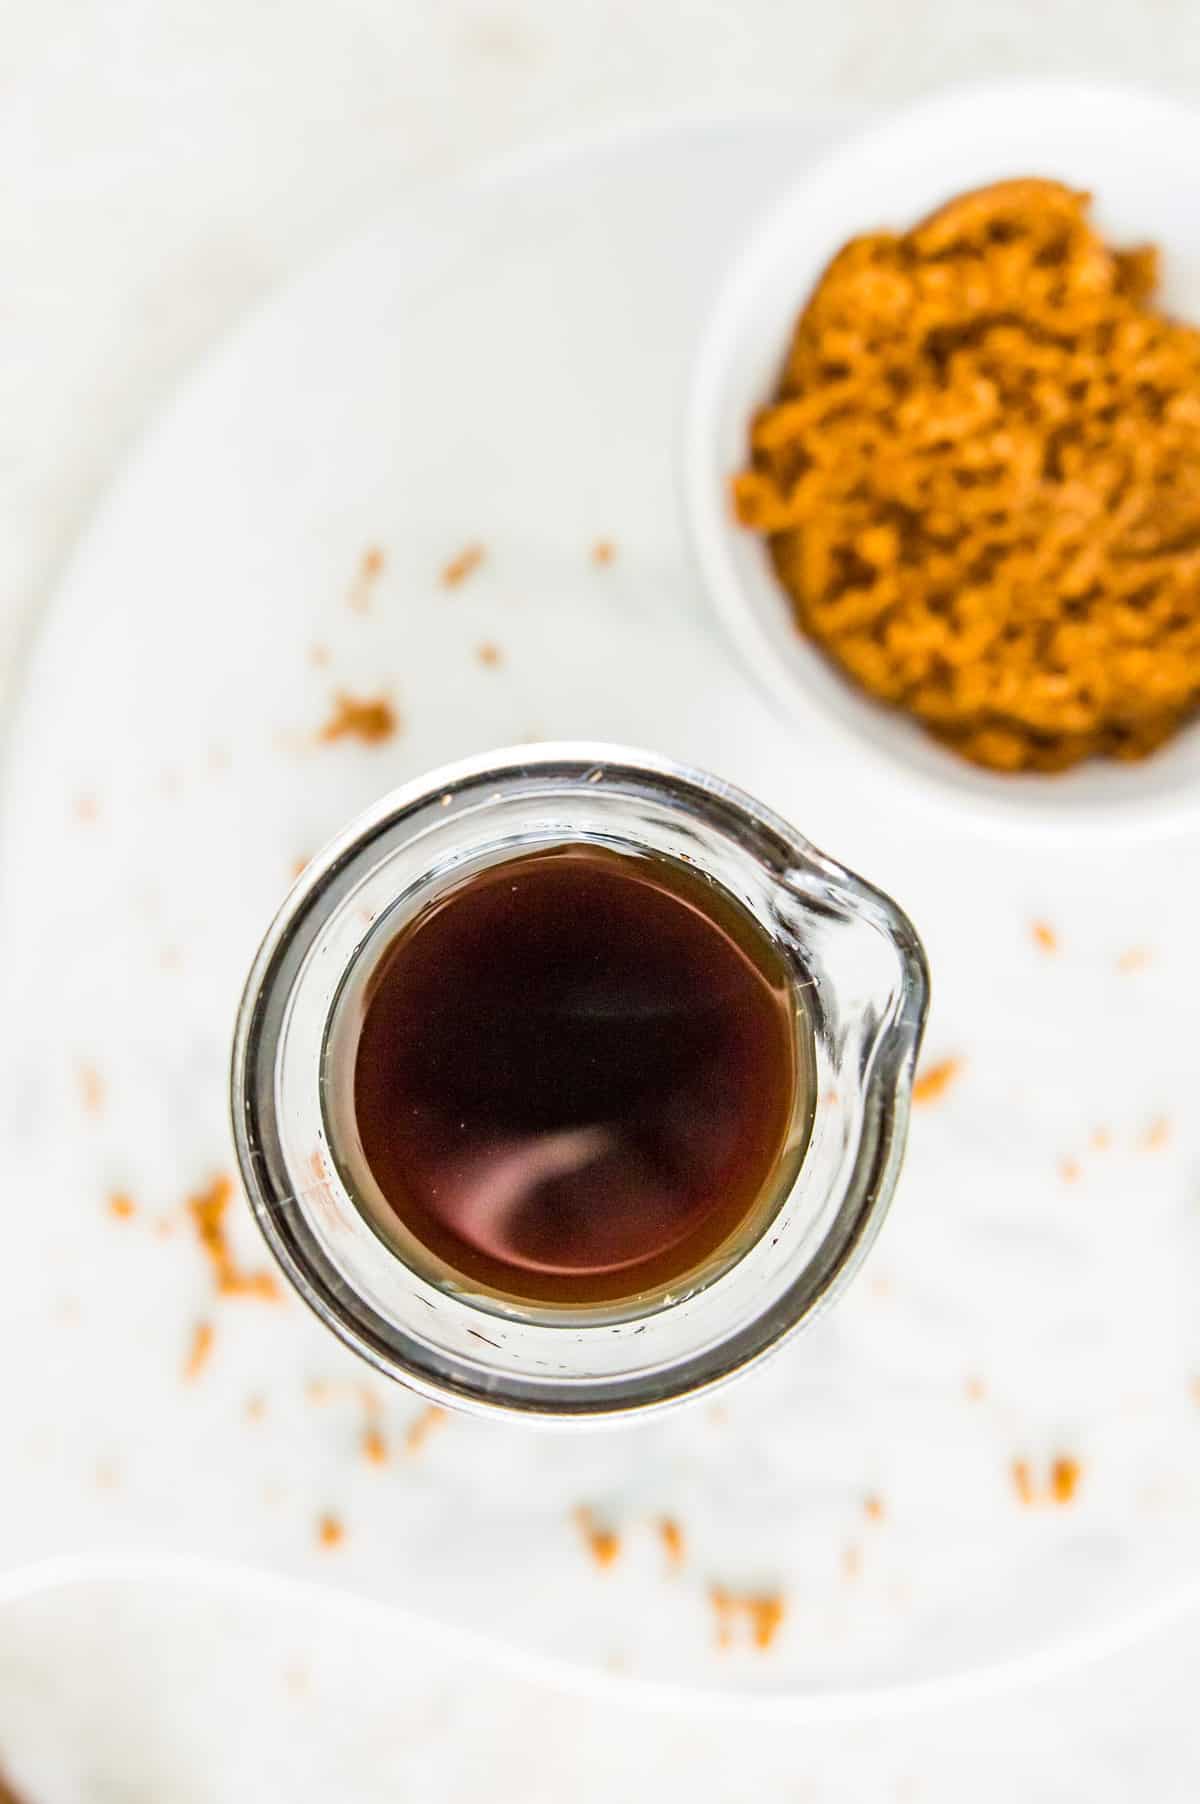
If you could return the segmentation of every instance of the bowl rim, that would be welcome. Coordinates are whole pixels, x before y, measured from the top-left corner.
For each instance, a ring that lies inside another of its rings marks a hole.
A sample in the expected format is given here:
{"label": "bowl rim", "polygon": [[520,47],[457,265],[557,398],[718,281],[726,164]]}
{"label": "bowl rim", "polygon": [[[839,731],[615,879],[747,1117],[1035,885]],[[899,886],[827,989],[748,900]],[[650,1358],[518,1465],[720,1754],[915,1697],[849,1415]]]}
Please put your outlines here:
{"label": "bowl rim", "polygon": [[[1200,151],[1200,108],[1135,83],[1033,78],[960,84],[909,104],[850,134],[810,164],[752,223],[709,308],[692,356],[684,415],[681,467],[682,502],[691,552],[713,612],[750,674],[794,726],[799,716],[830,727],[847,756],[848,772],[887,783],[887,795],[902,794],[946,820],[1004,838],[1074,837],[1091,843],[1122,839],[1139,840],[1187,831],[1200,823],[1200,777],[1157,793],[1150,789],[1086,798],[1052,789],[1052,776],[995,773],[976,767],[941,746],[908,716],[880,705],[845,678],[814,645],[798,636],[809,668],[803,676],[780,657],[767,625],[753,605],[731,549],[737,531],[714,478],[731,354],[748,313],[777,267],[782,239],[807,198],[882,157],[892,157],[911,136],[926,137],[932,123],[954,123],[983,109],[1136,110],[1193,131]],[[935,756],[895,757],[889,741],[905,737]],[[863,226],[848,220],[846,237]],[[936,768],[935,757],[945,759],[944,773]],[[1200,735],[1200,722],[1183,731]]]}

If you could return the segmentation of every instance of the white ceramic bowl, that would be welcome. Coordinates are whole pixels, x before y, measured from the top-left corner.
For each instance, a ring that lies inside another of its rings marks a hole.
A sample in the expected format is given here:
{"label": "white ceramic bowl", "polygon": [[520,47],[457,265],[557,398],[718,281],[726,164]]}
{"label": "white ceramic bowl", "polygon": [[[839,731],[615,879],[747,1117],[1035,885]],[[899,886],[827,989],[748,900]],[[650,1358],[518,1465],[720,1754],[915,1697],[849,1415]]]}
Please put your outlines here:
{"label": "white ceramic bowl", "polygon": [[885,709],[843,680],[796,628],[760,538],[733,522],[728,479],[744,462],[750,417],[773,391],[797,314],[830,258],[849,237],[873,228],[907,227],[955,194],[1009,176],[1048,176],[1091,191],[1099,229],[1117,246],[1152,241],[1163,251],[1165,281],[1159,300],[1169,310],[1200,321],[1200,113],[1138,91],[1092,85],[1021,83],[965,89],[919,104],[853,139],[816,165],[758,229],[720,295],[698,357],[687,424],[685,495],[701,570],[723,621],[755,673],[795,719],[823,716],[831,732],[849,736],[876,783],[883,777],[999,829],[1132,832],[1178,827],[1200,819],[1200,728],[1187,729],[1147,761],[1128,765],[1100,761],[1052,776],[1012,776],[979,770],[942,747],[903,715]]}

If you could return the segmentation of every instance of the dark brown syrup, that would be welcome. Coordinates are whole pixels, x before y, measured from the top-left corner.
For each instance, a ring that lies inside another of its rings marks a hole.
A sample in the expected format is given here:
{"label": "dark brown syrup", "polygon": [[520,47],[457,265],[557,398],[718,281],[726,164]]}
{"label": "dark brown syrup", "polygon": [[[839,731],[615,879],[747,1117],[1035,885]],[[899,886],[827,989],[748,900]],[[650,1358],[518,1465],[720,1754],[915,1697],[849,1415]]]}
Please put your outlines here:
{"label": "dark brown syrup", "polygon": [[356,1124],[366,1162],[389,1208],[408,1231],[452,1275],[515,1299],[565,1304],[628,1300],[701,1269],[770,1200],[797,1118],[800,1024],[783,956],[744,906],[681,863],[580,844],[521,855],[469,877],[411,920],[383,954],[367,992],[352,1084]]}

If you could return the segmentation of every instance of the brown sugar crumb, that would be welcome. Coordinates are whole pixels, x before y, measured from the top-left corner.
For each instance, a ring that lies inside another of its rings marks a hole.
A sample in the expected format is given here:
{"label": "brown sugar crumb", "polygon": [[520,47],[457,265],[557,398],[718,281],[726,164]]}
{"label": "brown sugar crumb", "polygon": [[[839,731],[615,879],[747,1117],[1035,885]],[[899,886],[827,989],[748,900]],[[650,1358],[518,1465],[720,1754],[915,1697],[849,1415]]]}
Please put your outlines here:
{"label": "brown sugar crumb", "polygon": [[1039,950],[1048,955],[1056,953],[1058,949],[1059,943],[1057,934],[1052,926],[1044,920],[1036,920],[1031,925],[1031,933],[1034,943]]}
{"label": "brown sugar crumb", "polygon": [[674,1517],[660,1517],[656,1524],[658,1536],[664,1551],[668,1567],[672,1570],[679,1570],[684,1563],[686,1556],[686,1540],[682,1527]]}
{"label": "brown sugar crumb", "polygon": [[195,1323],[189,1350],[184,1364],[183,1375],[186,1380],[194,1380],[203,1369],[211,1355],[214,1339],[214,1332],[212,1324],[204,1319]]}
{"label": "brown sugar crumb", "polygon": [[461,585],[483,563],[484,551],[482,545],[475,543],[467,546],[444,566],[441,573],[441,582],[444,587],[452,588]]}
{"label": "brown sugar crumb", "polygon": [[1152,246],[1112,249],[1089,223],[1090,196],[1049,180],[1018,179],[962,194],[905,232],[873,232],[848,241],[828,265],[797,322],[777,395],[750,426],[750,466],[734,480],[733,501],[742,524],[764,535],[797,624],[860,689],[908,715],[961,756],[996,771],[1056,771],[1090,758],[1140,759],[1167,740],[1198,708],[1200,684],[1200,330],[1151,310],[1159,262]]}
{"label": "brown sugar crumb", "polygon": [[785,1611],[784,1600],[778,1592],[749,1599],[748,1604],[753,1640],[756,1648],[764,1651],[772,1645],[783,1622]]}
{"label": "brown sugar crumb", "polygon": [[1090,1137],[1090,1144],[1093,1150],[1100,1151],[1108,1150],[1111,1146],[1112,1138],[1110,1131],[1102,1126],[1093,1130]]}
{"label": "brown sugar crumb", "polygon": [[709,1596],[716,1618],[716,1636],[717,1646],[722,1649],[729,1647],[732,1642],[734,1633],[735,1599],[721,1587],[713,1585],[710,1589]]}
{"label": "brown sugar crumb", "polygon": [[1171,1124],[1165,1116],[1159,1116],[1150,1122],[1141,1136],[1140,1144],[1144,1150],[1159,1150],[1169,1141],[1171,1133]]}
{"label": "brown sugar crumb", "polygon": [[398,729],[398,717],[392,702],[385,696],[370,699],[354,697],[345,692],[335,694],[331,715],[317,736],[322,743],[330,743],[346,738],[354,738],[367,745],[375,745],[390,739]]}
{"label": "brown sugar crumb", "polygon": [[912,1096],[915,1105],[924,1106],[939,1100],[957,1079],[965,1062],[959,1057],[948,1057],[924,1069],[914,1082]]}
{"label": "brown sugar crumb", "polygon": [[1036,1492],[1031,1468],[1028,1461],[1022,1458],[1017,1458],[1012,1461],[1010,1470],[1013,1483],[1019,1499],[1023,1505],[1030,1506],[1036,1501]]}
{"label": "brown sugar crumb", "polygon": [[610,1567],[619,1555],[621,1548],[620,1538],[614,1530],[597,1522],[591,1510],[584,1505],[575,1510],[573,1519],[593,1560],[602,1568]]}
{"label": "brown sugar crumb", "polygon": [[384,1436],[376,1423],[368,1422],[363,1432],[361,1446],[364,1457],[371,1463],[378,1465],[386,1464],[388,1457],[388,1446]]}
{"label": "brown sugar crumb", "polygon": [[320,1546],[329,1549],[339,1546],[345,1538],[345,1528],[340,1519],[333,1514],[325,1513],[318,1518],[317,1536]]}
{"label": "brown sugar crumb", "polygon": [[368,1387],[364,1386],[360,1390],[360,1397],[365,1414],[361,1443],[361,1449],[364,1457],[371,1464],[382,1465],[387,1462],[389,1455],[388,1445],[379,1423],[380,1407],[378,1400]]}
{"label": "brown sugar crumb", "polygon": [[977,1376],[967,1377],[964,1388],[967,1399],[972,1402],[978,1402],[985,1399],[987,1392],[985,1382]]}
{"label": "brown sugar crumb", "polygon": [[1052,1460],[1045,1480],[1039,1482],[1029,1461],[1023,1457],[1012,1460],[1010,1471],[1019,1502],[1026,1507],[1044,1504],[1063,1506],[1070,1504],[1076,1496],[1082,1478],[1082,1467],[1079,1459],[1068,1455],[1057,1455]]}
{"label": "brown sugar crumb", "polygon": [[781,1592],[751,1593],[735,1593],[719,1585],[712,1585],[709,1595],[716,1619],[716,1638],[718,1647],[725,1648],[732,1646],[739,1624],[744,1626],[754,1647],[765,1652],[775,1641],[785,1616],[785,1603]]}
{"label": "brown sugar crumb", "polygon": [[447,1421],[447,1411],[438,1405],[428,1405],[409,1423],[404,1436],[404,1451],[411,1456],[421,1451],[433,1433]]}
{"label": "brown sugar crumb", "polygon": [[328,646],[321,643],[314,643],[308,650],[308,662],[315,668],[325,668],[330,664],[332,655]]}
{"label": "brown sugar crumb", "polygon": [[616,548],[612,541],[602,538],[594,543],[591,554],[592,562],[599,567],[606,567],[614,561]]}
{"label": "brown sugar crumb", "polygon": [[266,1405],[265,1400],[261,1395],[255,1394],[247,1398],[244,1407],[244,1414],[248,1421],[257,1422],[262,1420],[266,1413]]}
{"label": "brown sugar crumb", "polygon": [[1065,1157],[1060,1161],[1058,1169],[1060,1178],[1064,1183],[1073,1184],[1081,1178],[1081,1167],[1077,1159],[1073,1157]]}
{"label": "brown sugar crumb", "polygon": [[1144,969],[1150,961],[1150,952],[1144,947],[1139,946],[1126,949],[1118,957],[1116,962],[1118,973],[1129,974]]}
{"label": "brown sugar crumb", "polygon": [[294,860],[290,869],[290,873],[293,880],[298,879],[304,872],[307,868],[311,858],[307,855],[303,855]]}
{"label": "brown sugar crumb", "polygon": [[862,1548],[856,1543],[848,1543],[843,1549],[841,1561],[842,1576],[849,1581],[853,1581],[860,1576],[862,1568]]}
{"label": "brown sugar crumb", "polygon": [[1052,1462],[1050,1477],[1050,1494],[1054,1503],[1060,1505],[1068,1504],[1075,1498],[1081,1478],[1081,1464],[1076,1458],[1069,1456],[1056,1456]]}
{"label": "brown sugar crumb", "polygon": [[86,794],[76,798],[73,810],[75,819],[82,824],[88,825],[92,824],[98,819],[100,811],[98,799],[94,795]]}
{"label": "brown sugar crumb", "polygon": [[136,1212],[136,1205],[133,1199],[127,1193],[118,1191],[111,1193],[107,1200],[107,1205],[109,1213],[116,1218],[122,1220],[127,1220],[132,1218]]}
{"label": "brown sugar crumb", "polygon": [[91,1115],[98,1115],[103,1109],[106,1096],[106,1086],[102,1076],[95,1066],[89,1063],[82,1063],[78,1069],[78,1078],[81,1101],[84,1111]]}
{"label": "brown sugar crumb", "polygon": [[322,1404],[329,1399],[331,1392],[331,1386],[328,1380],[317,1378],[307,1381],[304,1388],[306,1400],[311,1403]]}
{"label": "brown sugar crumb", "polygon": [[497,645],[491,642],[484,642],[477,647],[476,654],[477,661],[486,668],[497,668],[503,663],[503,653]]}
{"label": "brown sugar crumb", "polygon": [[386,560],[383,550],[377,546],[371,546],[364,552],[348,597],[350,609],[361,614],[369,611],[372,589],[385,567]]}
{"label": "brown sugar crumb", "polygon": [[877,1494],[870,1494],[864,1498],[863,1507],[864,1513],[869,1520],[877,1523],[883,1520],[886,1513],[883,1499]]}
{"label": "brown sugar crumb", "polygon": [[266,1271],[243,1272],[236,1263],[229,1245],[224,1218],[234,1194],[233,1181],[228,1175],[221,1174],[205,1189],[187,1198],[187,1208],[203,1248],[209,1258],[217,1288],[221,1294],[251,1296],[266,1300],[277,1300],[280,1295],[279,1285],[273,1275]]}

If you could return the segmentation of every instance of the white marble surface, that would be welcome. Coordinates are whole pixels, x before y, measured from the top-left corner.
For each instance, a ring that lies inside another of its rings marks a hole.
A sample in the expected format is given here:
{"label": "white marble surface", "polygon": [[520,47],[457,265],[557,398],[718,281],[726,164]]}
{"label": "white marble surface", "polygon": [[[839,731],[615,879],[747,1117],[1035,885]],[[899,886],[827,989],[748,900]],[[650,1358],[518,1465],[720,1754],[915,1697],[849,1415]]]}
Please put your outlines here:
{"label": "white marble surface", "polygon": [[201,1583],[128,1572],[86,1575],[7,1604],[0,1641],[0,1743],[29,1804],[461,1804],[607,1804],[627,1796],[680,1804],[741,1804],[755,1798],[793,1804],[1013,1804],[1066,1804],[1153,1799],[1155,1804],[1188,1804],[1195,1798],[1194,1635],[1177,1629],[1160,1638],[1155,1655],[1060,1677],[1022,1698],[962,1701],[913,1717],[884,1716],[817,1727],[803,1721],[739,1721],[645,1707],[628,1691],[591,1696],[549,1689],[470,1650],[427,1641],[405,1622],[296,1591],[254,1592],[225,1576]]}
{"label": "white marble surface", "polygon": [[[829,99],[871,105],[956,76],[1051,68],[1142,75],[1185,92],[1200,76],[1200,35],[1190,6],[921,7],[898,48],[886,8],[703,7],[680,45],[675,8],[640,6],[242,8],[169,5],[25,8],[5,20],[0,149],[16,178],[0,200],[0,240],[6,248],[5,330],[0,358],[0,576],[6,644],[15,649],[102,483],[190,358],[268,287],[385,203],[484,154],[546,133],[664,107],[773,105]],[[613,1706],[556,1704],[556,1721],[573,1725],[555,1751],[555,1796],[589,1797],[642,1773],[661,1790],[718,1798],[776,1776],[801,1796],[952,1796],[979,1779],[972,1755],[987,1753],[987,1783],[1049,1797],[1127,1797],[1133,1763],[1155,1797],[1184,1796],[1197,1754],[1176,1671],[1196,1649],[1183,1628],[1168,1645],[1146,1648],[1055,1693],[957,1713],[952,1734],[938,1718],[840,1731],[797,1729],[803,1762],[784,1733],[761,1740],[761,1764],[745,1768],[746,1730],[664,1724],[630,1710],[617,1743],[604,1726]],[[354,1777],[352,1797],[401,1796],[419,1774],[423,1796],[452,1798],[463,1766],[461,1712],[446,1705],[456,1681],[432,1674],[428,1657],[401,1646],[388,1652],[407,1695],[429,1700],[396,1763]],[[309,1776],[330,1756],[329,1712],[305,1711],[302,1725],[277,1726],[228,1798],[278,1795],[270,1748],[310,1748]],[[162,1797],[134,1733],[62,1797]],[[143,1647],[192,1620],[182,1605],[163,1625],[116,1637],[105,1658],[112,1687],[128,1698]],[[78,1615],[58,1616],[46,1656],[21,1664],[33,1684],[79,1657]],[[536,1735],[548,1705],[536,1688],[516,1683],[504,1713],[514,1747]],[[252,1613],[231,1607],[201,1631],[249,1658]],[[38,1751],[20,1748],[21,1713],[0,1719],[0,1751],[32,1777]],[[156,1759],[186,1752],[196,1722],[155,1738]],[[81,1678],[65,1688],[86,1718],[91,1694]],[[90,1758],[87,1726],[71,1718],[81,1763]],[[499,1796],[530,1795],[498,1766]],[[496,1746],[490,1716],[477,1737],[483,1760]],[[12,1617],[5,1646],[21,1649],[22,1621]]]}
{"label": "white marble surface", "polygon": [[478,1656],[416,1640],[406,1623],[332,1607],[301,1593],[249,1594],[225,1578],[203,1584],[97,1575],[8,1604],[0,1653],[0,1745],[13,1749],[8,1775],[25,1786],[31,1804],[316,1804],[333,1797],[354,1804],[424,1803],[601,1804],[627,1795],[713,1804],[767,1797],[793,1804],[932,1804],[967,1797],[985,1804],[1153,1797],[1156,1804],[1181,1804],[1195,1795],[1194,1768],[1181,1729],[1191,1708],[1193,1640],[1177,1632],[1161,1641],[1158,1669],[1146,1662],[1062,1678],[1019,1704],[961,1703],[932,1717],[839,1724],[817,1731],[800,1722],[742,1724],[643,1708],[634,1697],[550,1693]]}

